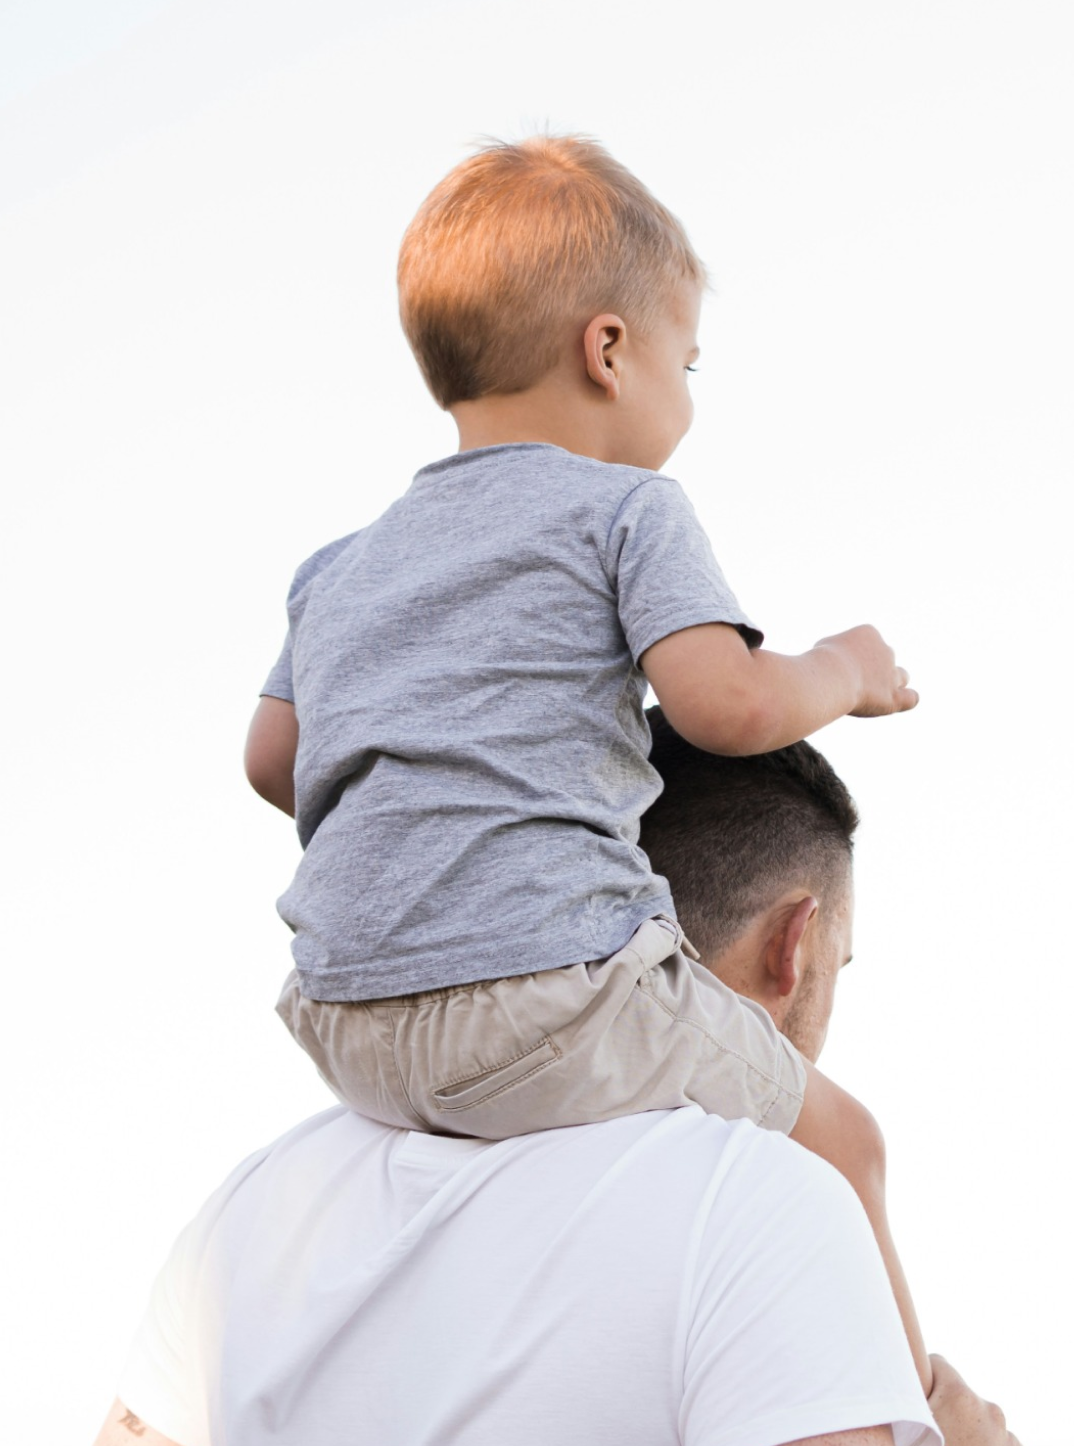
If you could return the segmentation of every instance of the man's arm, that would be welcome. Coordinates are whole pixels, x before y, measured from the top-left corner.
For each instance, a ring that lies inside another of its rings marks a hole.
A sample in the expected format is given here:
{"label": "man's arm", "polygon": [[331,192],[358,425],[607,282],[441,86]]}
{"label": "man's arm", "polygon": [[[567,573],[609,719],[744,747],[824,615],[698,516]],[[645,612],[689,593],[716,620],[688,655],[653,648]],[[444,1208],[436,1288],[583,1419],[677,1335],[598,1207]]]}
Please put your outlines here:
{"label": "man's arm", "polygon": [[886,1212],[886,1153],[882,1134],[874,1117],[854,1098],[805,1060],[807,1081],[802,1110],[790,1137],[835,1167],[851,1184],[865,1209],[884,1262],[923,1389],[927,1397],[933,1389],[932,1369],[907,1282],[892,1239]]}
{"label": "man's arm", "polygon": [[943,1357],[933,1354],[930,1358],[934,1385],[928,1399],[929,1407],[945,1438],[945,1446],[1020,1446],[1017,1438],[1008,1431],[1003,1411],[997,1405],[979,1398]]}
{"label": "man's arm", "polygon": [[711,622],[672,633],[647,649],[639,662],[674,730],[701,750],[730,756],[760,754],[797,742],[844,715],[881,716],[913,708],[919,696],[907,686],[907,673],[896,665],[894,654],[874,627],[864,625],[818,642],[809,652],[794,657],[748,647],[734,626]]}
{"label": "man's arm", "polygon": [[292,703],[270,696],[263,696],[250,724],[245,750],[245,768],[248,780],[258,794],[290,817],[295,814],[294,771],[299,733],[296,711]]}
{"label": "man's arm", "polygon": [[117,1398],[114,1403],[93,1446],[183,1446],[157,1431],[141,1420]]}
{"label": "man's arm", "polygon": [[876,1121],[860,1103],[808,1063],[806,1105],[790,1136],[835,1166],[853,1186],[864,1207],[877,1240],[930,1409],[945,1438],[946,1446],[1020,1446],[1015,1437],[1008,1433],[1002,1409],[978,1396],[941,1355],[926,1356],[924,1343],[907,1282],[896,1251],[886,1216],[884,1141]]}

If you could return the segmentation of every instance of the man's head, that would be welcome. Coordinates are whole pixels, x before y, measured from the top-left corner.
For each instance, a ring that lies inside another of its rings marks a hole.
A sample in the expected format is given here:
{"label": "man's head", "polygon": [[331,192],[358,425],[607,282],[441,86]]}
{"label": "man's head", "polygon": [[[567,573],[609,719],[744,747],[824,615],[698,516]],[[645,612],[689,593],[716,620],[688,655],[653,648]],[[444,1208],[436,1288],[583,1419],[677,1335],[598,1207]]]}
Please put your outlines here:
{"label": "man's head", "polygon": [[723,757],[700,751],[677,735],[656,708],[648,713],[653,735],[652,762],[664,781],[664,792],[643,819],[641,842],[656,871],[668,877],[681,924],[707,966],[733,988],[762,1004],[804,1054],[815,1061],[824,1042],[839,969],[849,958],[853,903],[851,859],[858,814],[850,795],[827,761],[806,742],[754,757]]}
{"label": "man's head", "polygon": [[[527,391],[564,363],[583,361],[589,326],[598,320],[593,354],[611,356],[626,334],[637,344],[657,342],[662,329],[694,330],[705,273],[680,224],[628,170],[586,137],[541,135],[515,144],[491,143],[450,172],[426,199],[403,238],[398,267],[401,318],[406,334],[434,398],[446,409],[491,396],[509,396]],[[691,421],[677,396],[663,400],[676,412],[672,449]],[[607,393],[603,378],[591,379],[599,392]],[[681,380],[683,361],[673,363]],[[696,354],[696,340],[685,351]]]}

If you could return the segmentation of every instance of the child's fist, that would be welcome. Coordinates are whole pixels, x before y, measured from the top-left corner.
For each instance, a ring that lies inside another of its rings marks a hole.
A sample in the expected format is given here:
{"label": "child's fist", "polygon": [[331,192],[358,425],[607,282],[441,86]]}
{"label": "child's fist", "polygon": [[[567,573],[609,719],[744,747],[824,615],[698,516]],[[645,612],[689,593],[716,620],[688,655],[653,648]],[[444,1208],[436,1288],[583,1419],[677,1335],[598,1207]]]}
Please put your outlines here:
{"label": "child's fist", "polygon": [[851,717],[876,717],[904,711],[915,707],[919,700],[919,694],[908,686],[907,671],[896,664],[894,652],[874,626],[862,625],[822,640],[816,646],[839,652],[854,671],[857,682],[857,704],[849,710]]}

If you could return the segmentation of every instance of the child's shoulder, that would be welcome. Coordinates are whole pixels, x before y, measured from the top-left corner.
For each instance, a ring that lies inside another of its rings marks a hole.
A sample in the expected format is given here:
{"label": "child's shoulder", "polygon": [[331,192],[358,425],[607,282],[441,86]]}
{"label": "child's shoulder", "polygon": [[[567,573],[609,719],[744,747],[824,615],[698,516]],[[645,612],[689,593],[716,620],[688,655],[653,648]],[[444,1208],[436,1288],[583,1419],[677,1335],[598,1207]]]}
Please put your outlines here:
{"label": "child's shoulder", "polygon": [[293,600],[306,589],[312,580],[316,577],[346,549],[359,535],[359,530],[324,545],[304,560],[295,571],[288,599]]}
{"label": "child's shoulder", "polygon": [[[592,501],[599,500],[614,510],[633,492],[650,484],[656,489],[679,489],[679,484],[665,474],[634,465],[609,462],[581,453],[576,453],[549,443],[526,443],[489,448],[473,454],[472,469],[487,475],[492,483],[508,482],[514,487],[526,476],[541,484],[515,496],[524,507],[527,499],[536,507],[544,505],[557,495],[560,487],[566,493],[584,496]],[[459,454],[453,460],[467,468],[467,454]]]}
{"label": "child's shoulder", "polygon": [[611,463],[585,456],[561,453],[568,460],[564,469],[572,475],[575,487],[579,483],[586,496],[599,501],[609,518],[638,509],[659,514],[669,509],[677,512],[685,502],[685,495],[679,482],[668,474],[628,464]]}

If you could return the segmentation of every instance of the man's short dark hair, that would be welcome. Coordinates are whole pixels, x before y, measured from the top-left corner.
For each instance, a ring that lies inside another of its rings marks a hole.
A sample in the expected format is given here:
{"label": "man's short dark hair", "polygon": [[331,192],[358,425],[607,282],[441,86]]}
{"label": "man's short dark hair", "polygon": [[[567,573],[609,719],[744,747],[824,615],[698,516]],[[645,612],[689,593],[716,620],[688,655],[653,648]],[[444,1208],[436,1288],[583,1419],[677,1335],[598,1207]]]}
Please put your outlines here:
{"label": "man's short dark hair", "polygon": [[699,750],[676,734],[658,707],[647,712],[653,738],[651,762],[664,780],[664,792],[642,819],[640,842],[656,872],[668,878],[684,932],[708,962],[726,948],[783,889],[804,885],[816,894],[845,880],[859,818],[853,799],[826,759],[808,743],[801,742],[770,753],[746,757],[724,757]]}

